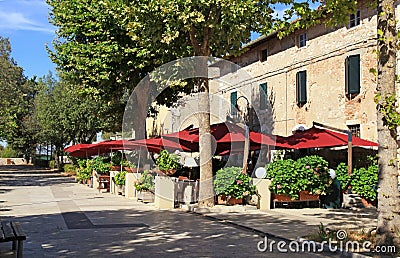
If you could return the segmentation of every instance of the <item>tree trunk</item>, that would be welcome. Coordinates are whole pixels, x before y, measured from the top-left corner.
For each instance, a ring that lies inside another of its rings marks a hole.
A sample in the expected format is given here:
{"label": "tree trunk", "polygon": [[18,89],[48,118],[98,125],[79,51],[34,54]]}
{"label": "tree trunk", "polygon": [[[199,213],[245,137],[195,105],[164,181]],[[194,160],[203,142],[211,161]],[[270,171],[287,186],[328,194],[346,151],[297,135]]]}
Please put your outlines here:
{"label": "tree trunk", "polygon": [[[377,245],[396,245],[398,250],[400,250],[400,197],[398,189],[397,151],[396,134],[396,129],[390,129],[384,115],[379,111],[377,115],[378,139],[379,147],[378,149],[379,163],[378,205]],[[383,0],[378,2],[378,33],[383,32],[383,38],[378,36],[378,49],[379,56],[378,67],[378,81],[377,90],[381,95],[382,101],[388,96],[395,94],[396,90],[395,84],[396,72],[396,33],[395,10],[394,0]]]}
{"label": "tree trunk", "polygon": [[[209,89],[208,78],[198,79],[198,84],[201,91],[199,94],[199,112],[197,116],[199,121],[199,141],[200,163],[200,178],[199,201],[199,207],[210,207],[214,206],[214,191],[213,184],[212,161],[212,140],[210,132],[210,108]],[[207,68],[207,64],[203,64],[204,68]]]}

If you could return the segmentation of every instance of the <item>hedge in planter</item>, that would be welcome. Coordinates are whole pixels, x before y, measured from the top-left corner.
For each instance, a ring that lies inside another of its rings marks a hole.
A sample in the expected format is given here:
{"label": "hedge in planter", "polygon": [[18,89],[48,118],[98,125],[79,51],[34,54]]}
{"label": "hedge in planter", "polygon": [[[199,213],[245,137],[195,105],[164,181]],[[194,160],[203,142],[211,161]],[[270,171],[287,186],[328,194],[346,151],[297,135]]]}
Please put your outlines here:
{"label": "hedge in planter", "polygon": [[156,160],[156,165],[158,166],[159,170],[168,175],[171,175],[175,173],[178,168],[180,168],[180,162],[179,164],[180,159],[179,155],[171,153],[165,150],[162,150]]}
{"label": "hedge in planter", "polygon": [[341,182],[341,186],[342,190],[346,190],[350,187],[352,192],[356,193],[362,197],[369,201],[375,201],[377,197],[376,189],[378,182],[378,168],[377,161],[370,157],[371,165],[366,168],[362,167],[354,170],[350,177],[348,176],[347,165],[344,163],[340,163],[336,170],[337,178]]}
{"label": "hedge in planter", "polygon": [[100,156],[98,157],[96,157],[93,161],[93,169],[98,173],[103,175],[109,173],[111,164],[105,160],[107,159]]}
{"label": "hedge in planter", "polygon": [[126,179],[126,174],[127,172],[125,171],[123,171],[118,173],[114,176],[115,184],[118,185],[125,185]]}
{"label": "hedge in planter", "polygon": [[314,155],[312,156],[306,156],[295,161],[291,159],[283,160],[277,160],[271,163],[266,166],[267,174],[267,178],[272,179],[270,190],[274,193],[288,195],[292,199],[299,199],[301,191],[306,191],[315,195],[326,195],[333,180],[331,178],[328,171],[328,162],[319,156]]}
{"label": "hedge in planter", "polygon": [[77,180],[85,182],[87,180],[91,178],[93,169],[93,160],[80,159],[78,162],[79,167],[77,170]]}
{"label": "hedge in planter", "polygon": [[139,180],[134,183],[135,189],[138,191],[149,191],[153,192],[155,184],[153,175],[148,171],[144,171]]}
{"label": "hedge in planter", "polygon": [[247,174],[242,174],[242,168],[236,167],[227,167],[229,168],[224,168],[217,171],[214,181],[214,188],[216,195],[224,195],[232,197],[239,199],[239,198],[243,198],[247,196],[250,196],[255,193],[256,187],[250,183],[251,179]]}

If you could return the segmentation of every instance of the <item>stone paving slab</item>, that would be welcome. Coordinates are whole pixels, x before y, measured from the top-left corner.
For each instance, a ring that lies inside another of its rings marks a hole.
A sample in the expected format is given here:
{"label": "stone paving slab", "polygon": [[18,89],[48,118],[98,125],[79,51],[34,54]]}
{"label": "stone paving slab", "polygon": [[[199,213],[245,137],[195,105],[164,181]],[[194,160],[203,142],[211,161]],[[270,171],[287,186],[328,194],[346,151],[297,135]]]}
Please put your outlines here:
{"label": "stone paving slab", "polygon": [[[77,183],[70,178],[60,176],[58,172],[46,171],[31,167],[15,167],[7,168],[0,166],[0,218],[10,218],[20,222],[28,236],[24,249],[25,257],[184,257],[285,257],[289,254],[276,252],[270,253],[263,253],[257,250],[257,244],[265,238],[255,232],[203,216],[178,210],[156,210],[152,204],[139,203],[134,200],[107,193],[100,193],[96,190]],[[252,209],[238,212],[211,212],[207,215],[234,221],[237,225],[241,224],[260,229],[289,239],[308,231],[322,219],[336,221],[324,211],[293,211],[275,210],[271,212],[262,212]],[[339,257],[341,254],[323,253],[303,253],[290,253],[290,257]],[[0,243],[0,258],[7,253],[2,251],[9,249],[10,243]]]}

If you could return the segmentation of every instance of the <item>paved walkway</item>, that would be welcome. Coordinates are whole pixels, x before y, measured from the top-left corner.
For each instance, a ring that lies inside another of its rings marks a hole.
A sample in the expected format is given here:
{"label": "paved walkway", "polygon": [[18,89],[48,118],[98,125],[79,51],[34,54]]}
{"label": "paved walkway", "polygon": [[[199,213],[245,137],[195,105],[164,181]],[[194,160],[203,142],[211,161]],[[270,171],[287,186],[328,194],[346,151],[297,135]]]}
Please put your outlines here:
{"label": "paved walkway", "polygon": [[[260,236],[260,232],[267,232],[269,241],[279,241],[283,239],[294,239],[308,234],[317,229],[320,222],[331,227],[349,228],[348,227],[373,226],[375,215],[374,210],[365,210],[358,212],[346,210],[300,209],[277,209],[265,212],[255,210],[239,211],[216,208],[201,214],[178,210],[158,211],[150,204],[145,204],[107,193],[100,193],[96,190],[74,182],[71,178],[62,176],[58,173],[27,166],[0,166],[0,219],[11,218],[21,223],[28,237],[24,247],[25,257],[108,257],[113,256],[126,257],[285,257],[289,254],[280,253],[275,250],[274,254],[257,251],[257,244],[265,238]],[[290,253],[291,257],[337,257],[341,255],[325,252],[319,253]],[[0,257],[7,257],[11,243],[0,243]]]}

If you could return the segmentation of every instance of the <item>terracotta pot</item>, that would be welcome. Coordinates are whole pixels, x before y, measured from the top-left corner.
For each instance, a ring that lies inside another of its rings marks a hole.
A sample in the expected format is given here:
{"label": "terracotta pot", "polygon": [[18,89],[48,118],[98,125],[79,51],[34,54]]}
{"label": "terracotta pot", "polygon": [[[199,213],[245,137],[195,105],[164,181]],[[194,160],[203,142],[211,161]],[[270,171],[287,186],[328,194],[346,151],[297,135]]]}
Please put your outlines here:
{"label": "terracotta pot", "polygon": [[121,171],[121,166],[112,166],[110,167],[111,171]]}
{"label": "terracotta pot", "polygon": [[168,170],[162,170],[162,171],[164,174],[169,176],[174,174],[176,171],[176,169],[169,169],[171,170],[166,171]]}
{"label": "terracotta pot", "polygon": [[364,198],[361,199],[361,200],[364,207],[367,208],[376,207],[377,205],[377,201],[375,200],[376,201],[371,201]]}
{"label": "terracotta pot", "polygon": [[[317,201],[319,200],[319,196],[317,195],[311,194],[307,191],[301,191],[299,195],[299,199],[297,200],[304,201]],[[281,194],[273,194],[273,200],[275,201],[284,202],[288,202],[293,201],[289,195]]]}
{"label": "terracotta pot", "polygon": [[136,168],[124,167],[124,170],[128,172],[138,172],[138,169]]}
{"label": "terracotta pot", "polygon": [[224,205],[228,204],[227,203],[226,199],[227,199],[225,195],[218,195],[217,204]]}
{"label": "terracotta pot", "polygon": [[232,197],[227,200],[227,204],[230,205],[243,204],[243,200],[242,198],[238,198],[238,199],[234,197]]}
{"label": "terracotta pot", "polygon": [[241,198],[230,197],[230,198],[225,195],[219,195],[217,201],[218,204],[225,205],[230,205],[243,204],[243,199]]}

